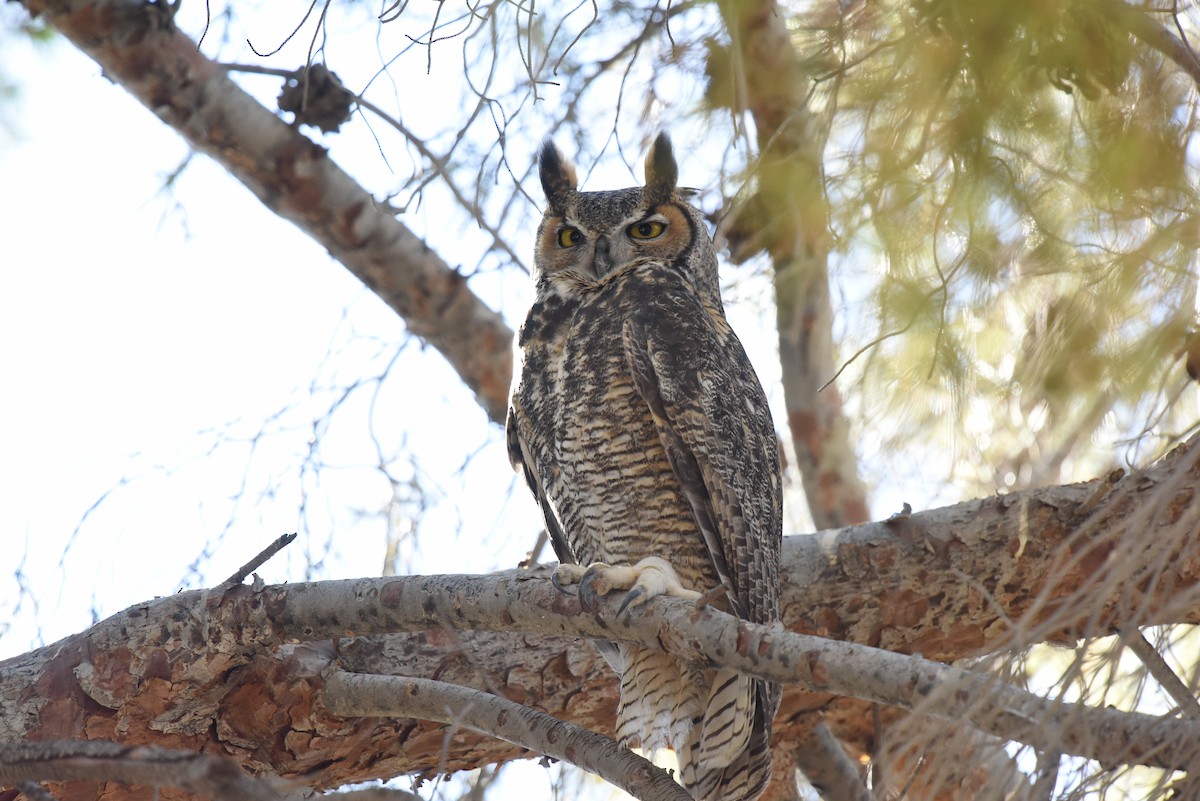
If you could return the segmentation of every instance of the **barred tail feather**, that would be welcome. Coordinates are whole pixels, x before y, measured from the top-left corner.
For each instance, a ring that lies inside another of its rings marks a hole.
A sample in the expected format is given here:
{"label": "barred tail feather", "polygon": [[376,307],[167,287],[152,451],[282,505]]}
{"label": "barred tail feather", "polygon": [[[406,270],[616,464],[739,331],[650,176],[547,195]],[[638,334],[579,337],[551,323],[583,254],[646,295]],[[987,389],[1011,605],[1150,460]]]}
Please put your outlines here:
{"label": "barred tail feather", "polygon": [[749,677],[735,671],[723,670],[715,672],[702,717],[698,724],[700,730],[697,742],[700,749],[697,760],[707,766],[715,768],[730,765],[746,748],[753,721],[755,682]]}
{"label": "barred tail feather", "polygon": [[620,701],[617,712],[616,738],[624,745],[652,751],[662,747],[671,747],[678,751],[685,742],[696,720],[704,709],[704,684],[702,672],[690,668],[678,659],[659,650],[620,644],[614,666],[621,678]]}
{"label": "barred tail feather", "polygon": [[752,801],[762,793],[770,777],[771,764],[770,745],[771,723],[779,701],[779,688],[727,671],[717,671],[704,715],[678,753],[682,782],[697,801]]}
{"label": "barred tail feather", "polygon": [[667,746],[677,751],[681,782],[696,801],[753,801],[764,791],[770,776],[771,763],[770,746],[771,724],[780,700],[780,687],[750,678],[729,670],[699,670],[660,650],[617,643],[609,659],[621,678],[621,697],[617,712],[616,738],[624,745],[651,751]]}

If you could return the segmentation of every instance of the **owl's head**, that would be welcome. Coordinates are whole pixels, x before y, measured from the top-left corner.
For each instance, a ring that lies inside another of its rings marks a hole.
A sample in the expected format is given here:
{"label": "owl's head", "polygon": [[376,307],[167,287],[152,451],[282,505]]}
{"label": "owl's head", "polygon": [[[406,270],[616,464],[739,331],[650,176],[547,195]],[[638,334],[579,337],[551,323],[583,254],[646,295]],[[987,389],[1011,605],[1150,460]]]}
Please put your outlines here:
{"label": "owl's head", "polygon": [[668,135],[661,133],[653,143],[645,160],[645,184],[639,187],[607,191],[578,191],[575,169],[550,140],[545,141],[539,157],[539,171],[548,206],[538,232],[535,259],[538,287],[571,294],[598,284],[627,266],[654,262],[681,271],[711,303],[720,304],[715,254],[701,213],[683,200],[676,186],[678,170]]}

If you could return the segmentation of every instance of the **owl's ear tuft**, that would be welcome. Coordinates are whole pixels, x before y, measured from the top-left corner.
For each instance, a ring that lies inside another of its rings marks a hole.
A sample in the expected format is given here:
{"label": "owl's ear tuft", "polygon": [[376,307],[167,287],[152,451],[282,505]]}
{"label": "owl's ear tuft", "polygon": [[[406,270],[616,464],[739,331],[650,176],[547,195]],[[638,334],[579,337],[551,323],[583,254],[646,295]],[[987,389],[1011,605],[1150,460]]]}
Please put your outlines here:
{"label": "owl's ear tuft", "polygon": [[564,212],[569,196],[577,189],[577,179],[574,166],[564,157],[551,139],[547,137],[542,146],[538,158],[540,180],[549,206],[554,213],[560,215]]}
{"label": "owl's ear tuft", "polygon": [[661,132],[652,144],[646,158],[645,164],[646,192],[648,200],[652,203],[665,202],[674,192],[678,176],[678,170],[669,136],[665,132]]}

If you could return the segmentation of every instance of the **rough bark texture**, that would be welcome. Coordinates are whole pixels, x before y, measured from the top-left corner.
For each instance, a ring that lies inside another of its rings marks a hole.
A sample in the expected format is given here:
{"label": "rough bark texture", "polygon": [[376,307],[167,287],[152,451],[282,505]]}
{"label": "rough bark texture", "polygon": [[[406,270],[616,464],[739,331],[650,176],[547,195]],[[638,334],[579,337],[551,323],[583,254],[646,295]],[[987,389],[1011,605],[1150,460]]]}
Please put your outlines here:
{"label": "rough bark texture", "polygon": [[122,0],[28,0],[22,5],[44,19],[103,67],[106,76],[122,86],[199,151],[213,158],[252,191],[265,205],[315,239],[402,317],[411,332],[435,346],[449,361],[494,421],[504,423],[512,368],[512,330],[469,289],[466,280],[368,194],[330,159],[326,151],[242,91],[221,67],[200,54],[195,43],[174,28],[172,5]]}
{"label": "rough bark texture", "polygon": [[[616,691],[612,675],[588,642],[563,640],[578,612],[574,598],[557,594],[545,581],[527,582],[543,592],[533,624],[544,634],[454,632],[437,626],[477,612],[481,591],[446,588],[443,579],[391,581],[379,579],[253,589],[242,587],[180,594],[131,608],[81,634],[0,664],[0,741],[59,738],[112,739],[230,756],[254,773],[275,774],[315,789],[405,772],[425,775],[530,755],[506,743],[468,731],[409,719],[343,719],[328,713],[319,700],[330,669],[427,677],[483,689],[600,731],[611,731]],[[1200,448],[1192,444],[1142,474],[961,504],[878,525],[786,539],[784,605],[788,628],[950,660],[1043,640],[1070,641],[1081,633],[1125,626],[1200,621],[1200,500],[1195,496]],[[776,723],[775,741],[785,743],[811,737],[811,710],[829,703],[831,696],[791,687]],[[72,782],[55,789],[61,799],[146,798],[136,789]],[[429,630],[406,635],[350,636],[393,626],[388,610]],[[500,609],[496,624],[513,624],[517,613]],[[809,658],[807,669],[818,678],[826,666]],[[520,582],[524,574],[512,573],[498,581]],[[854,725],[836,733],[856,737]]]}
{"label": "rough bark texture", "polygon": [[742,95],[733,101],[751,113],[760,151],[755,170],[757,186],[749,222],[756,245],[769,253],[775,273],[778,336],[785,402],[795,455],[813,520],[819,529],[845,527],[871,519],[838,389],[830,382],[835,372],[828,263],[830,235],[821,164],[827,126],[807,107],[808,88],[781,12],[772,0],[722,0],[719,5],[731,42],[730,62]]}

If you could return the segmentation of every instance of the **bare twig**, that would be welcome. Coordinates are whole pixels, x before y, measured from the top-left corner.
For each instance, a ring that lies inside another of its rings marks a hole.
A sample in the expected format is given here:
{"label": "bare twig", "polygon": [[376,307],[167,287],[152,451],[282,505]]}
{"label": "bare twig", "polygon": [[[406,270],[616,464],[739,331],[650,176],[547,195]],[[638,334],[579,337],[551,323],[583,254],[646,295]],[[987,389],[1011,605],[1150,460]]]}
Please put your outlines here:
{"label": "bare twig", "polygon": [[467,687],[419,678],[354,674],[338,671],[329,678],[324,697],[329,710],[340,716],[379,716],[412,717],[468,727],[588,770],[643,801],[690,801],[690,795],[663,770],[604,736],[505,699]]}
{"label": "bare twig", "polygon": [[239,585],[250,575],[273,556],[296,539],[296,533],[282,535],[222,583],[226,585]]}
{"label": "bare twig", "polygon": [[370,111],[396,130],[421,153],[458,203],[492,239],[493,247],[507,255],[514,265],[529,274],[529,269],[523,258],[510,246],[497,229],[488,222],[478,203],[468,198],[457,185],[451,172],[447,167],[445,159],[436,155],[428,146],[424,140],[416,135],[398,119],[381,108],[360,95],[356,97],[356,102],[364,109]]}

